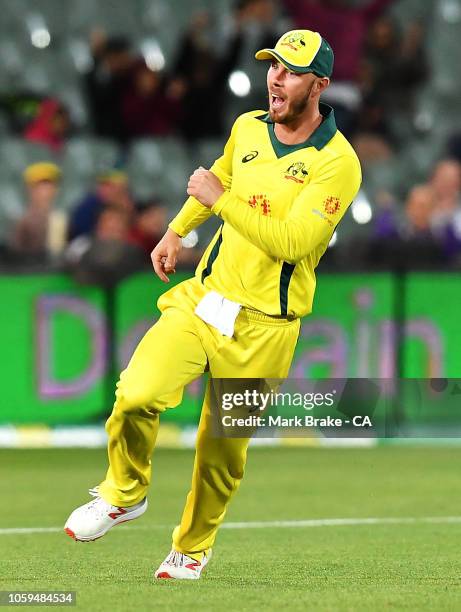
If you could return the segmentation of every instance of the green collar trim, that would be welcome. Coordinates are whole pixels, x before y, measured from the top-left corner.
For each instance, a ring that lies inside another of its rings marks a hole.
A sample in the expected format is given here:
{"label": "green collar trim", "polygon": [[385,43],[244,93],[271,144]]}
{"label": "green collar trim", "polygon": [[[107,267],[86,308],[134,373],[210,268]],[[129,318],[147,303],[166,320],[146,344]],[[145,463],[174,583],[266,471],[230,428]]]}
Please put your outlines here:
{"label": "green collar trim", "polygon": [[319,109],[324,119],[321,124],[306,141],[291,145],[280,142],[275,134],[274,123],[270,120],[269,112],[255,118],[267,123],[268,131],[272,146],[277,157],[280,158],[295,151],[313,146],[318,150],[323,149],[326,144],[330,141],[337,131],[337,128],[333,108],[326,104],[320,102]]}

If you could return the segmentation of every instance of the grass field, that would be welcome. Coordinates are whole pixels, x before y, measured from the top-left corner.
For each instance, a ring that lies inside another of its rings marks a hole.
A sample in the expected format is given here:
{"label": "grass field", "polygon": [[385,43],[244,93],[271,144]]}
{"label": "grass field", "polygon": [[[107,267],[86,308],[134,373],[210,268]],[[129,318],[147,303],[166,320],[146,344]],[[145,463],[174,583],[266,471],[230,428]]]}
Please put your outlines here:
{"label": "grass field", "polygon": [[[190,451],[157,450],[154,460],[154,479],[148,512],[138,521],[118,527],[96,543],[78,544],[59,531],[47,533],[8,533],[6,529],[16,527],[61,527],[73,507],[88,500],[86,490],[100,480],[106,460],[103,450],[0,450],[0,480],[2,487],[0,518],[0,590],[77,590],[77,608],[87,611],[170,610],[230,611],[261,610],[373,610],[461,610],[461,522],[395,522],[382,524],[291,526],[231,526],[221,530],[214,551],[215,556],[199,582],[151,581],[153,571],[169,550],[171,528],[178,519],[189,482],[193,456]],[[228,513],[227,523],[338,518],[416,518],[461,516],[460,448],[382,447],[371,449],[252,449],[245,479]]]}

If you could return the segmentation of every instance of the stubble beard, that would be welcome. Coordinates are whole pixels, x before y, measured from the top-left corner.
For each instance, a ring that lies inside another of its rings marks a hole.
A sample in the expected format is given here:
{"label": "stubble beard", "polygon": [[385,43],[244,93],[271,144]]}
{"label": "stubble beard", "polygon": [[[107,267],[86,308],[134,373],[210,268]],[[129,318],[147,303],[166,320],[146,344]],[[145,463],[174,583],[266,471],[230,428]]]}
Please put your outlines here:
{"label": "stubble beard", "polygon": [[[286,125],[296,122],[299,118],[304,112],[307,106],[314,83],[312,83],[309,90],[306,95],[302,98],[294,101],[289,105],[285,116],[277,118],[276,114],[271,111],[269,105],[269,115],[272,122],[281,124]],[[270,95],[269,98],[270,101]]]}

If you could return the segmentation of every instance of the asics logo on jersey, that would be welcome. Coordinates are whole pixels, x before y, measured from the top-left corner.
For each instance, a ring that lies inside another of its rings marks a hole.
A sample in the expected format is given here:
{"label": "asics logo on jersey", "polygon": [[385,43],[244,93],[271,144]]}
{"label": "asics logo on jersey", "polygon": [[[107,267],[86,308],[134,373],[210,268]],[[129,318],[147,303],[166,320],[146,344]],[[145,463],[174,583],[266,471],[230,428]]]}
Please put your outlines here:
{"label": "asics logo on jersey", "polygon": [[242,163],[246,163],[254,159],[258,156],[259,152],[257,151],[252,151],[246,155],[242,158]]}

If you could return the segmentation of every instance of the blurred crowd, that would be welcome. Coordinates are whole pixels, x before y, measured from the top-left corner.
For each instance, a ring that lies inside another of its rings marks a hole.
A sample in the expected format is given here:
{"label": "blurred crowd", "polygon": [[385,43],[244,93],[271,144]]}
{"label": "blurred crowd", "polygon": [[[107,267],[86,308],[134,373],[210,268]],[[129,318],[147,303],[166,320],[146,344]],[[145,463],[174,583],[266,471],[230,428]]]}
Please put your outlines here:
{"label": "blurred crowd", "polygon": [[[50,149],[50,158],[24,169],[24,213],[12,227],[3,257],[10,263],[62,262],[83,282],[112,282],[149,262],[149,254],[166,228],[170,211],[156,195],[156,184],[152,184],[152,197],[139,202],[133,197],[130,180],[123,167],[124,153],[136,138],[175,136],[191,148],[197,140],[206,138],[225,139],[228,124],[229,77],[247,57],[241,56],[265,46],[273,46],[280,33],[292,26],[320,31],[336,51],[333,82],[323,98],[334,107],[338,126],[352,142],[363,164],[391,158],[403,143],[392,119],[395,113],[411,116],[416,96],[431,74],[426,56],[424,24],[411,20],[402,29],[389,11],[398,0],[236,0],[229,34],[217,44],[214,17],[205,11],[194,14],[180,40],[175,56],[168,69],[136,50],[135,42],[123,35],[109,36],[101,29],[93,30],[89,41],[93,62],[81,81],[90,120],[85,129],[96,136],[117,141],[122,152],[118,168],[106,168],[95,177],[93,186],[66,214],[55,205],[62,181],[59,154],[76,131],[71,114],[54,91],[44,98],[28,92],[9,97],[2,105],[8,114],[11,130]],[[461,149],[459,137],[453,136],[448,157],[439,161],[421,185],[410,186],[404,203],[383,187],[373,204],[375,211],[366,239],[352,244],[351,258],[373,267],[461,266]],[[256,97],[248,97],[248,109],[266,107],[263,82]],[[199,249],[185,249],[183,263],[190,266],[198,260]]]}
{"label": "blurred crowd", "polygon": [[461,163],[455,159],[448,158],[439,161],[428,176],[426,182],[412,186],[409,190],[402,206],[391,194],[383,189],[377,197],[375,214],[365,237],[355,239],[346,244],[335,253],[335,262],[340,258],[353,268],[383,269],[395,271],[441,269],[461,269]]}
{"label": "blurred crowd", "polygon": [[[154,196],[142,201],[135,201],[130,193],[128,176],[120,170],[109,170],[97,176],[93,189],[84,195],[68,216],[55,205],[61,185],[61,169],[53,162],[38,162],[27,167],[24,172],[25,210],[12,229],[9,247],[4,256],[8,263],[32,266],[47,264],[55,264],[73,273],[76,279],[83,283],[111,286],[126,276],[149,265],[151,252],[166,230],[168,219],[168,210],[161,200]],[[179,265],[190,266],[196,264],[201,254],[193,247],[184,249],[179,256]]]}
{"label": "blurred crowd", "polygon": [[[229,76],[241,60],[246,41],[250,38],[253,53],[261,47],[274,44],[281,30],[274,15],[283,7],[274,0],[236,0],[230,30],[224,42],[216,40],[218,34],[212,13],[203,10],[192,15],[189,26],[180,38],[176,53],[169,69],[164,69],[164,59],[148,53],[141,53],[133,41],[123,35],[108,35],[100,28],[91,31],[89,43],[92,59],[89,71],[83,75],[81,86],[85,96],[92,134],[97,136],[113,139],[123,146],[140,137],[178,136],[188,142],[209,137],[224,137],[226,123],[224,119]],[[50,91],[50,98],[40,99],[31,92],[24,92],[23,101],[18,94],[4,101],[4,109],[9,112],[12,129],[21,130],[26,139],[46,145],[54,152],[58,152],[75,130],[68,111],[60,100]]]}
{"label": "blurred crowd", "polygon": [[[363,158],[388,155],[392,147],[398,145],[399,135],[394,133],[390,120],[395,112],[404,109],[410,114],[415,93],[428,77],[423,25],[417,21],[408,23],[403,32],[387,10],[399,0],[368,0],[358,4],[353,0],[236,0],[232,24],[224,44],[216,40],[217,32],[213,16],[205,10],[192,15],[189,26],[180,39],[174,60],[168,70],[163,69],[163,62],[150,55],[143,55],[136,49],[133,41],[122,35],[109,36],[101,29],[94,29],[89,40],[92,57],[91,68],[83,77],[81,85],[84,92],[92,131],[95,135],[113,139],[125,146],[138,137],[175,135],[188,142],[208,137],[223,137],[227,104],[229,75],[247,58],[242,56],[265,46],[273,46],[280,33],[288,27],[308,28],[321,32],[335,50],[335,67],[332,84],[325,95],[325,100],[334,106],[339,127],[349,137],[353,138]],[[50,91],[50,97],[42,100],[27,91],[27,115],[21,118],[25,105],[18,103],[17,96],[6,104],[12,127],[23,130],[24,138],[49,146],[52,151],[59,151],[74,130],[68,110]],[[248,102],[251,108],[256,103],[265,108],[265,94]]]}

